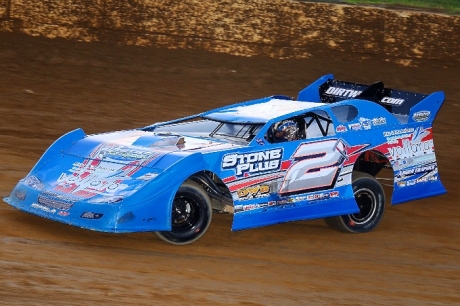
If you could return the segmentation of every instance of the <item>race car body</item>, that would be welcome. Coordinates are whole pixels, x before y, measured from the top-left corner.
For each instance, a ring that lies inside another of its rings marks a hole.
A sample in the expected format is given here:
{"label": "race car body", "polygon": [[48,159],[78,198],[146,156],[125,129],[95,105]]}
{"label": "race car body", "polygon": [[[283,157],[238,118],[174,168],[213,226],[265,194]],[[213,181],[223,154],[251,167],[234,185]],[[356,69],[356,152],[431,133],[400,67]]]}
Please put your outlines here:
{"label": "race car body", "polygon": [[381,220],[385,206],[385,196],[382,186],[374,177],[384,168],[392,168],[394,173],[392,205],[446,193],[439,177],[434,148],[432,124],[444,100],[444,94],[438,91],[429,95],[385,88],[381,82],[367,85],[335,80],[333,75],[325,75],[301,91],[296,99],[280,96],[273,96],[231,105],[191,116],[131,130],[87,136],[80,128],[59,138],[44,154],[27,176],[18,183],[5,202],[21,210],[53,220],[92,230],[120,233],[150,231],[169,243],[182,244],[193,242],[202,236],[210,224],[213,211],[233,213],[233,231],[297,220],[325,218],[327,224],[340,231],[357,233],[373,230]]}

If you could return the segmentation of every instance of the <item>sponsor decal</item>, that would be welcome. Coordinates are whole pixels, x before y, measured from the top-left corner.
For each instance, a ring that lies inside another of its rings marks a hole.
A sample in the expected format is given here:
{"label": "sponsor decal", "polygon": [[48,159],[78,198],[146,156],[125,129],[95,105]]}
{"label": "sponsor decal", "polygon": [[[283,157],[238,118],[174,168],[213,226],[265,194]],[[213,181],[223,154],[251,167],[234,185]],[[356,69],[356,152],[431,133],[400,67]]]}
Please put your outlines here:
{"label": "sponsor decal", "polygon": [[362,128],[362,127],[361,123],[352,123],[354,124],[349,124],[348,126],[350,129],[355,131],[363,129]]}
{"label": "sponsor decal", "polygon": [[[144,151],[106,144],[102,144],[90,153],[90,157],[81,162],[72,163],[72,168],[61,174],[57,180],[58,184],[54,189],[57,192],[72,195],[78,198],[83,198],[87,199],[99,195],[112,195],[128,188],[128,184],[124,184],[124,182],[132,179],[135,173],[153,160],[162,154],[155,152],[150,152]],[[139,179],[145,181],[152,178],[147,174]],[[119,159],[135,159],[126,163],[121,163]]]}
{"label": "sponsor decal", "polygon": [[384,125],[387,123],[385,117],[377,117],[379,118],[374,118],[371,120],[373,125],[375,126]]}
{"label": "sponsor decal", "polygon": [[144,151],[132,149],[124,147],[120,147],[115,146],[111,147],[108,147],[104,152],[103,150],[103,155],[106,157],[112,157],[116,159],[118,158],[129,159],[134,159],[141,160],[150,158],[150,157],[156,153],[153,153],[148,151]]}
{"label": "sponsor decal", "polygon": [[400,129],[391,131],[387,131],[383,132],[383,136],[386,137],[387,141],[388,144],[398,143],[399,139],[406,138],[410,137],[411,135],[415,130],[414,128],[403,128],[405,129]]}
{"label": "sponsor decal", "polygon": [[432,165],[427,165],[421,166],[414,168],[410,169],[400,170],[396,176],[399,177],[405,177],[414,175],[433,171],[437,169],[437,166],[434,164],[430,164]]}
{"label": "sponsor decal", "polygon": [[254,210],[260,208],[266,207],[269,206],[268,203],[261,203],[259,204],[254,204],[240,205],[236,205],[234,208],[234,212],[236,213],[248,211]]}
{"label": "sponsor decal", "polygon": [[81,216],[81,218],[90,219],[100,219],[103,215],[102,213],[86,212],[84,212]]}
{"label": "sponsor decal", "polygon": [[260,146],[265,145],[265,141],[261,138],[257,138],[256,140],[257,144],[262,145]]}
{"label": "sponsor decal", "polygon": [[339,133],[343,132],[347,132],[347,130],[346,126],[342,125],[340,125],[336,127],[336,132]]}
{"label": "sponsor decal", "polygon": [[372,129],[371,128],[372,126],[371,121],[370,119],[361,117],[360,119],[359,117],[359,121],[362,127],[366,130]]}
{"label": "sponsor decal", "polygon": [[400,105],[406,101],[403,99],[387,97],[384,97],[380,102],[384,104],[391,105],[399,106]]}
{"label": "sponsor decal", "polygon": [[248,204],[250,205],[246,205],[242,206],[243,210],[244,211],[253,210],[257,208],[259,208],[259,204]]}
{"label": "sponsor decal", "polygon": [[266,185],[256,185],[258,186],[246,187],[248,188],[239,189],[237,192],[239,198],[243,198],[248,199],[262,197],[270,193],[270,186]]}
{"label": "sponsor decal", "polygon": [[387,131],[383,132],[383,136],[386,137],[394,136],[404,134],[411,133],[415,131],[415,129],[413,128],[403,128],[405,129],[400,129],[391,131]]}
{"label": "sponsor decal", "polygon": [[[304,201],[308,200],[310,202],[321,200],[325,200],[339,197],[339,191],[331,191],[329,192],[324,192],[318,193],[302,196],[291,198],[293,197],[282,198],[278,200],[270,201],[264,203],[260,203],[241,205],[235,205],[235,213],[245,212],[258,209],[262,209],[267,210],[267,208],[274,208],[274,207],[282,209],[288,207],[293,207],[297,205],[295,203]],[[308,204],[307,202],[303,204]]]}
{"label": "sponsor decal", "polygon": [[414,179],[406,181],[406,185],[403,187],[408,186],[412,186],[417,184],[424,183],[433,182],[438,180],[438,178],[435,174],[434,176],[424,176]]}
{"label": "sponsor decal", "polygon": [[56,209],[47,207],[48,206],[41,205],[37,203],[34,203],[30,206],[33,208],[43,211],[47,213],[52,214],[56,213],[57,211]]}
{"label": "sponsor decal", "polygon": [[16,190],[14,194],[16,198],[17,198],[22,201],[25,200],[26,197],[26,193],[22,191],[18,190]]}
{"label": "sponsor decal", "polygon": [[327,199],[339,197],[339,191],[333,191],[329,192],[325,192],[312,194],[307,196],[307,200],[310,201],[322,200]]}
{"label": "sponsor decal", "polygon": [[401,168],[402,167],[408,166],[409,164],[410,163],[406,160],[396,160],[394,163],[395,167]]}
{"label": "sponsor decal", "polygon": [[59,215],[63,217],[66,217],[70,215],[70,213],[66,211],[59,211],[58,214]]}
{"label": "sponsor decal", "polygon": [[406,187],[407,183],[404,181],[401,181],[397,182],[398,187]]}
{"label": "sponsor decal", "polygon": [[268,206],[276,206],[283,205],[281,206],[289,205],[293,205],[294,202],[295,204],[295,199],[293,198],[284,198],[286,199],[282,199],[275,201],[270,201],[268,202]]}
{"label": "sponsor decal", "polygon": [[225,170],[230,169],[234,169],[236,175],[239,176],[277,170],[280,168],[283,149],[279,148],[270,150],[255,152],[241,154],[237,153],[232,153],[224,155],[221,167]]}
{"label": "sponsor decal", "polygon": [[57,180],[64,187],[69,186],[74,184],[78,185],[78,190],[87,190],[93,192],[94,194],[107,192],[109,193],[113,193],[126,188],[127,186],[126,184],[122,184],[119,177],[110,177],[90,176],[84,177],[71,174],[62,173]]}
{"label": "sponsor decal", "polygon": [[431,116],[431,112],[426,110],[422,110],[424,111],[419,111],[413,114],[412,118],[414,121],[421,122],[427,121],[430,117]]}
{"label": "sponsor decal", "polygon": [[325,93],[326,94],[342,97],[354,98],[355,97],[359,95],[363,91],[359,91],[351,89],[347,89],[336,87],[331,87],[333,86],[329,87]]}
{"label": "sponsor decal", "polygon": [[[113,167],[109,167],[108,165],[110,165],[108,163],[100,164],[100,163],[97,165],[90,165],[90,167],[89,168],[95,171],[102,173],[110,173],[118,170]],[[76,162],[72,164],[71,172],[72,171],[78,171],[86,166],[86,163]]]}
{"label": "sponsor decal", "polygon": [[401,145],[397,145],[393,147],[388,148],[389,156],[394,160],[420,156],[434,152],[434,148],[433,139],[429,139],[424,141],[422,139],[430,134],[430,132],[424,129],[419,129],[417,128],[412,135],[412,139],[402,139]]}
{"label": "sponsor decal", "polygon": [[294,202],[300,202],[305,201],[307,200],[307,196],[301,196],[293,198]]}
{"label": "sponsor decal", "polygon": [[262,209],[267,210],[267,208],[271,208],[275,207],[280,208],[284,208],[290,206],[295,206],[295,200],[292,198],[284,198],[286,199],[282,199],[275,201],[270,201],[265,203],[253,204],[239,205],[235,205],[234,210],[235,213],[239,213],[258,209]]}
{"label": "sponsor decal", "polygon": [[388,149],[391,157],[394,159],[399,159],[413,157],[421,156],[425,154],[432,153],[433,151],[433,140],[431,140],[420,142],[412,142],[411,140],[405,139],[402,144],[402,146],[396,146]]}

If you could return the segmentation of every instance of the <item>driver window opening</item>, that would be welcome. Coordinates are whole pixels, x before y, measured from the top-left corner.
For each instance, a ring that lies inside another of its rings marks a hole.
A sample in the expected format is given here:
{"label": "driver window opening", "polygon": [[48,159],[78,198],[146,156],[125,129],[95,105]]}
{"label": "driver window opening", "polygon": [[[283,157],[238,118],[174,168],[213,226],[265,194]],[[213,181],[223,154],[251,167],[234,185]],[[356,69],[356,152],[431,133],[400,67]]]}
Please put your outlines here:
{"label": "driver window opening", "polygon": [[305,139],[305,120],[300,117],[294,117],[277,122],[271,126],[267,133],[265,137],[266,140],[272,143],[277,143],[293,141],[298,140]]}
{"label": "driver window opening", "polygon": [[357,117],[358,113],[358,111],[356,107],[352,105],[337,105],[339,106],[334,106],[331,108],[332,112],[339,122],[344,123],[352,121]]}
{"label": "driver window opening", "polygon": [[328,136],[335,135],[334,125],[328,114],[324,111],[320,110],[321,111],[310,112],[305,116],[306,128],[306,134],[308,139],[312,138]]}

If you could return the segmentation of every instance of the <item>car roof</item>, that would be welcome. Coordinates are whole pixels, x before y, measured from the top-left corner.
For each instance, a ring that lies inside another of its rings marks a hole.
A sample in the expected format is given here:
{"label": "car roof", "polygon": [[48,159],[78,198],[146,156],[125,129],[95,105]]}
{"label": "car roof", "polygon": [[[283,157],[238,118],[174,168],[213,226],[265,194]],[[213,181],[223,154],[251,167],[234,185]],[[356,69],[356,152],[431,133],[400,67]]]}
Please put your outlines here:
{"label": "car roof", "polygon": [[319,107],[327,103],[310,102],[306,102],[282,99],[273,98],[268,100],[252,104],[237,104],[207,112],[202,116],[205,118],[218,121],[237,123],[265,123],[272,119],[300,111]]}

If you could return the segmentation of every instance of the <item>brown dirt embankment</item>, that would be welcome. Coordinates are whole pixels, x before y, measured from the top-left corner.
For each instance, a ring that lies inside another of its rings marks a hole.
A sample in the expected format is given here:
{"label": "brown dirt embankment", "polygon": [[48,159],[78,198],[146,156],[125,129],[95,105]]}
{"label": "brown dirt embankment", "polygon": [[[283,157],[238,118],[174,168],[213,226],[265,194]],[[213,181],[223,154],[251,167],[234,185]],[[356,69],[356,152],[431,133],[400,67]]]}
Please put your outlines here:
{"label": "brown dirt embankment", "polygon": [[59,37],[84,41],[113,41],[121,44],[204,50],[246,56],[262,55],[277,58],[307,58],[328,50],[356,53],[367,59],[370,55],[382,55],[403,65],[415,65],[422,59],[460,60],[460,17],[441,14],[431,14],[415,11],[390,10],[382,8],[282,0],[195,0],[173,1],[128,0],[124,1],[106,0],[89,2],[84,0],[59,1],[11,0],[0,3],[0,31],[16,31],[36,36]]}

